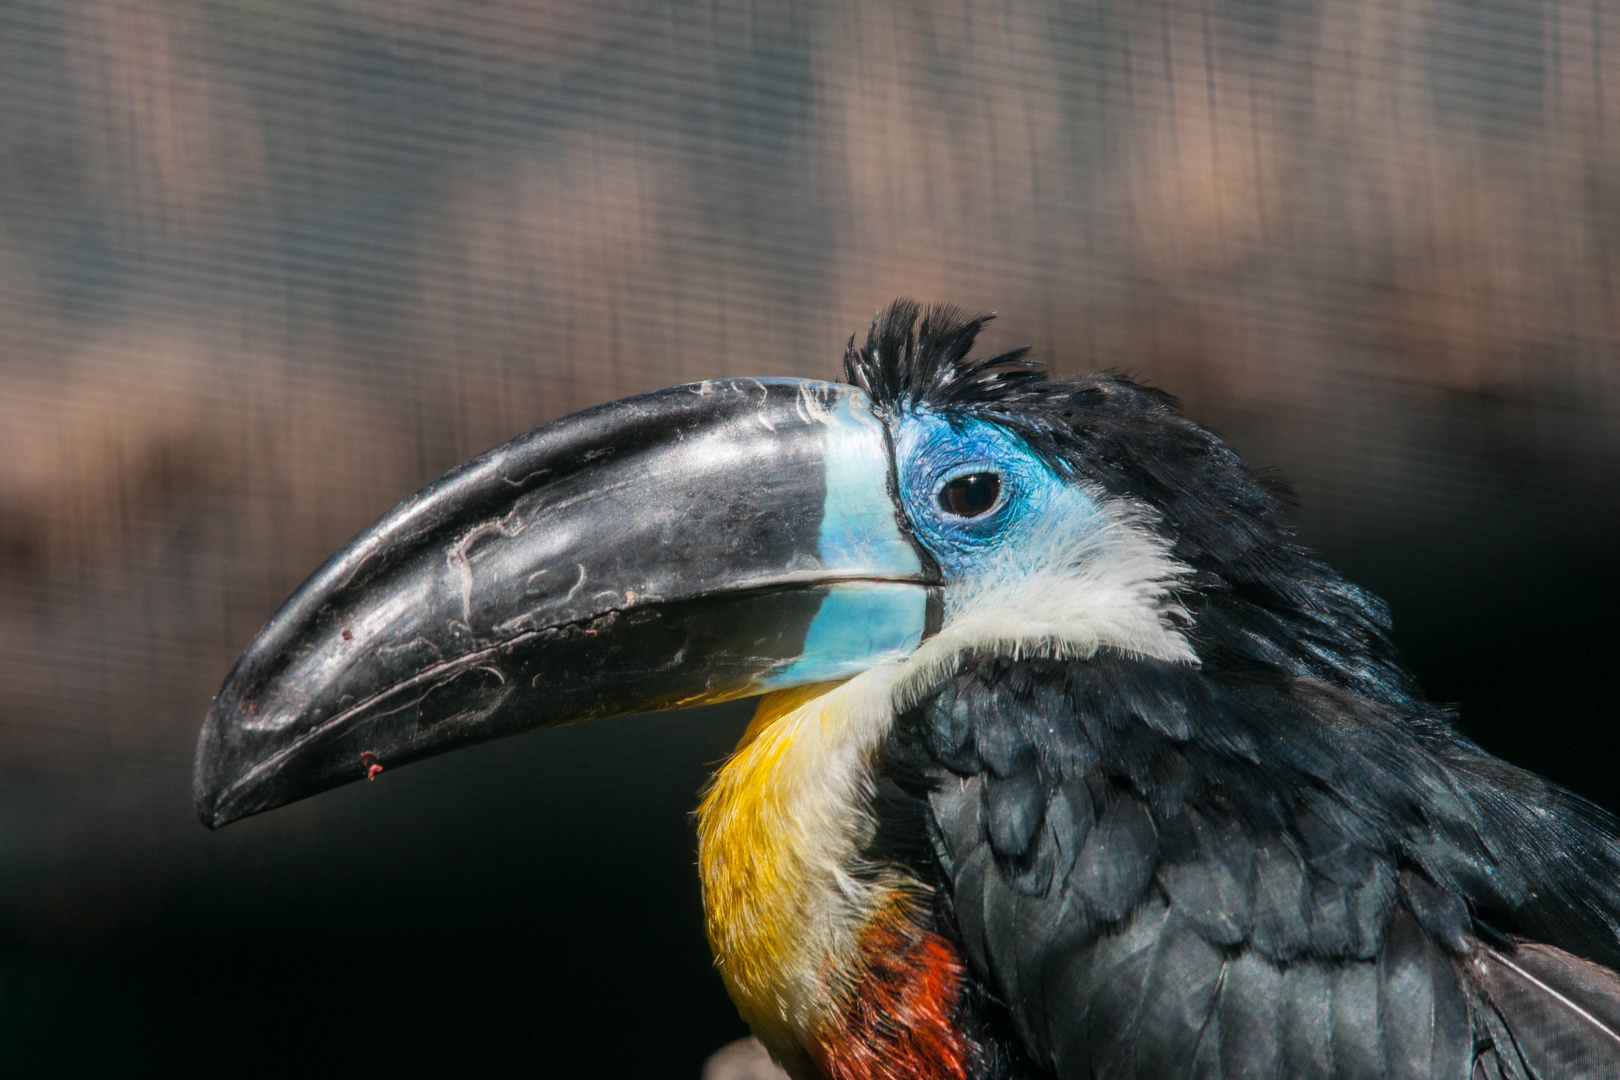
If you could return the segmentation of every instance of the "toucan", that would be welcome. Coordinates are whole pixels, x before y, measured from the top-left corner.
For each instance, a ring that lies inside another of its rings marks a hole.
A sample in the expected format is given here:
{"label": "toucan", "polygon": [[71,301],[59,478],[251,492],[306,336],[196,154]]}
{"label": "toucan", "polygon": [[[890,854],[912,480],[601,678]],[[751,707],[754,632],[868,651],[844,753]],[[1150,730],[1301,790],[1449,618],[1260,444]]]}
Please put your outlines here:
{"label": "toucan", "polygon": [[1371,1080],[1558,1080],[1620,1076],[1620,825],[1595,804],[1484,752],[1423,696],[1392,644],[1386,607],[1302,548],[1288,522],[1289,496],[1158,391],[1115,373],[1054,375],[1021,350],[975,358],[974,341],[990,316],[896,301],[845,354],[846,382],[725,377],[626,398],[547,423],[467,462],[398,505],[317,569],[265,626],[224,681],[199,735],[193,795],[210,828],[462,745],[588,719],[758,696],[753,719],[702,795],[695,822],[707,935],[729,996],[768,1051],[797,1080],[1027,1080],[1167,1077]]}

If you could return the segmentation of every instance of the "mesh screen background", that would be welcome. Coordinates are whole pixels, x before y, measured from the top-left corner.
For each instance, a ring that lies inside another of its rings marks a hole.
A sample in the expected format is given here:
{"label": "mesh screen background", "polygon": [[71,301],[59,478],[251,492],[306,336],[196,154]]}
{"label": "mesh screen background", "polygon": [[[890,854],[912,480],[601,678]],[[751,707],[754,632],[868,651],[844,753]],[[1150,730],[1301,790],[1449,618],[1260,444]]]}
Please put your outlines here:
{"label": "mesh screen background", "polygon": [[743,722],[737,709],[612,722],[484,747],[207,836],[189,810],[189,754],[209,697],[245,642],[300,579],[363,524],[457,461],[555,415],[627,393],[720,374],[835,376],[844,340],[896,294],[999,311],[987,347],[1028,344],[1057,368],[1118,367],[1167,388],[1250,458],[1295,482],[1305,539],[1394,604],[1398,636],[1428,687],[1487,745],[1617,807],[1613,602],[1619,501],[1620,12],[1598,0],[1437,0],[795,4],[402,0],[0,0],[0,1060],[51,1066],[135,1063],[260,1071],[692,1076],[706,1052],[739,1033],[701,941],[687,809]]}

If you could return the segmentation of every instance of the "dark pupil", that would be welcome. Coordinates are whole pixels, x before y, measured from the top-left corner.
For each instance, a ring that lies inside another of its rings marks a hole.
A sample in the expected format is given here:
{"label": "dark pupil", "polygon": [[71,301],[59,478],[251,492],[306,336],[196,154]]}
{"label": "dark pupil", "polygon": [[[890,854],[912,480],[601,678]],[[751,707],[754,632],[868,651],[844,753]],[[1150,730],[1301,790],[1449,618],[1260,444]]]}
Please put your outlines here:
{"label": "dark pupil", "polygon": [[942,508],[955,516],[966,518],[976,517],[984,513],[994,505],[999,495],[1000,485],[999,475],[992,473],[979,473],[961,477],[948,482],[941,491],[939,497]]}

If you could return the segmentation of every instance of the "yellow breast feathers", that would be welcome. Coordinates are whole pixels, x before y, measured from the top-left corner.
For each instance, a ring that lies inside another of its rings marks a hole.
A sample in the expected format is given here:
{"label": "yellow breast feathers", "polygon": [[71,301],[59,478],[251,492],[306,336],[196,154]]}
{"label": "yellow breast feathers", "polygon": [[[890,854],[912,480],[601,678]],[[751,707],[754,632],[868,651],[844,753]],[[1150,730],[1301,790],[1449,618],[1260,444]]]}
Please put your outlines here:
{"label": "yellow breast feathers", "polygon": [[734,754],[717,773],[698,809],[699,858],[708,936],[729,993],[756,1034],[781,1055],[794,1056],[850,991],[861,929],[895,892],[918,887],[898,871],[854,875],[862,847],[871,839],[872,758],[893,720],[890,690],[895,668],[882,666],[841,684],[821,684],[765,695]]}

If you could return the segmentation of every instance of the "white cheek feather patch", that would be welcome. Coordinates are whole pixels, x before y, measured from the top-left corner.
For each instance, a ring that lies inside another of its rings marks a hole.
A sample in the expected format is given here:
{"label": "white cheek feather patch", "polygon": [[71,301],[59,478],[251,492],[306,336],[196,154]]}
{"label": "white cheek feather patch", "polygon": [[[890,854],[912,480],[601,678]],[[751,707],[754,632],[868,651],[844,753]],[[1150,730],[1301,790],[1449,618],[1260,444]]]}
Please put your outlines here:
{"label": "white cheek feather patch", "polygon": [[919,646],[898,672],[892,687],[897,710],[909,709],[931,689],[960,670],[963,660],[974,655],[1088,657],[1105,647],[1133,656],[1197,665],[1200,660],[1183,632],[1192,620],[1172,596],[1189,569],[1171,556],[1169,543],[1152,530],[1141,512],[1114,500],[1089,503],[1087,513],[1051,523],[1048,543],[1008,545],[1008,552],[977,567],[972,576],[948,584],[942,630]]}

